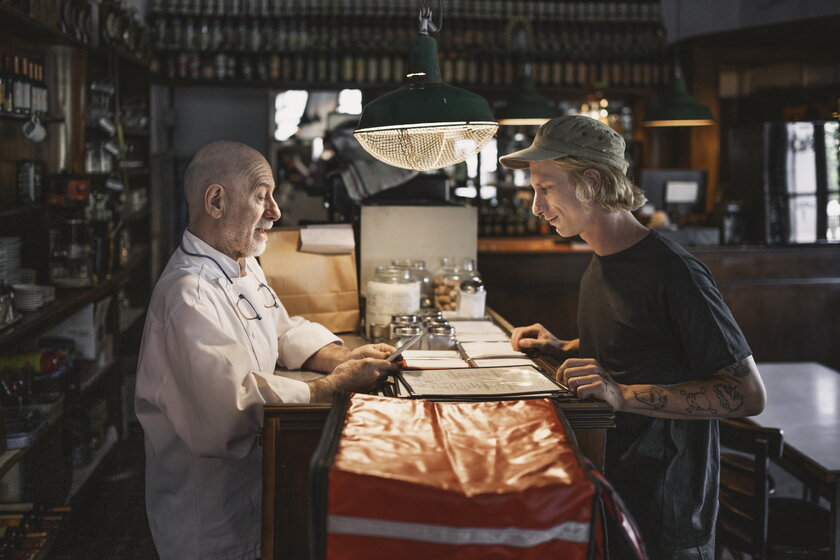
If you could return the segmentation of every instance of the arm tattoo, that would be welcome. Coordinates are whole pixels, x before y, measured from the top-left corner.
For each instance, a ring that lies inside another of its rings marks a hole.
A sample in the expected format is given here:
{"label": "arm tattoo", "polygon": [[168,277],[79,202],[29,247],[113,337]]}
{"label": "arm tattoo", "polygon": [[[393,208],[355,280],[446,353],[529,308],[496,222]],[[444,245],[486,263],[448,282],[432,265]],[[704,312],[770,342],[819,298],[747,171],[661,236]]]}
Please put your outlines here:
{"label": "arm tattoo", "polygon": [[723,371],[736,378],[740,378],[748,376],[750,372],[750,368],[745,359],[723,369]]}
{"label": "arm tattoo", "polygon": [[740,408],[743,403],[744,396],[737,391],[736,385],[723,383],[719,383],[714,386],[715,393],[722,407],[730,413],[734,412]]}
{"label": "arm tattoo", "polygon": [[661,410],[667,405],[668,399],[661,388],[655,386],[641,391],[634,391],[635,398],[640,402],[655,410]]}
{"label": "arm tattoo", "polygon": [[712,402],[706,394],[706,387],[694,392],[689,392],[682,390],[680,392],[686,399],[688,403],[686,410],[687,413],[691,413],[695,411],[706,411],[712,414],[716,414],[717,410],[712,406]]}

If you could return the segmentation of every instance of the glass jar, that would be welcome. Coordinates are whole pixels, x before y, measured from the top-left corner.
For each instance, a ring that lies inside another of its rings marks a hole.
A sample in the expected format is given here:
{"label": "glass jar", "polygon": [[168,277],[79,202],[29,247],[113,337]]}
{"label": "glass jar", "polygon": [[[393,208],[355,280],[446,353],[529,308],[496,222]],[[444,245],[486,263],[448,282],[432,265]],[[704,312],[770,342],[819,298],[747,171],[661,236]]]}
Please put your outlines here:
{"label": "glass jar", "polygon": [[448,324],[437,324],[429,327],[426,337],[424,349],[433,350],[451,350],[455,348],[456,340],[455,331],[454,327]]}
{"label": "glass jar", "polygon": [[432,279],[431,275],[427,269],[425,261],[413,259],[395,259],[390,263],[397,268],[406,268],[412,271],[414,278],[420,282],[420,301],[417,309],[423,309],[432,307]]}
{"label": "glass jar", "polygon": [[395,329],[393,338],[397,339],[397,344],[402,343],[423,332],[422,327],[418,325],[405,324]]}
{"label": "glass jar", "polygon": [[433,304],[435,308],[441,311],[449,311],[453,312],[457,310],[457,303],[460,283],[465,277],[465,273],[460,267],[460,259],[452,257],[441,257],[441,265],[435,272],[432,279],[433,296]]}
{"label": "glass jar", "polygon": [[465,279],[481,282],[482,278],[481,275],[476,266],[475,260],[468,257],[457,259],[457,265],[459,269],[463,271]]}
{"label": "glass jar", "polygon": [[383,328],[390,332],[391,316],[411,314],[415,310],[420,296],[420,283],[413,278],[409,270],[394,267],[378,266],[372,278],[367,281],[366,288],[365,325],[367,338],[371,338],[372,328]]}
{"label": "glass jar", "polygon": [[427,327],[432,323],[439,320],[443,320],[443,316],[442,312],[438,310],[433,308],[421,310],[418,314],[419,319],[423,325]]}
{"label": "glass jar", "polygon": [[390,338],[392,339],[396,337],[396,329],[403,326],[422,326],[417,315],[394,315],[391,317],[390,328]]}

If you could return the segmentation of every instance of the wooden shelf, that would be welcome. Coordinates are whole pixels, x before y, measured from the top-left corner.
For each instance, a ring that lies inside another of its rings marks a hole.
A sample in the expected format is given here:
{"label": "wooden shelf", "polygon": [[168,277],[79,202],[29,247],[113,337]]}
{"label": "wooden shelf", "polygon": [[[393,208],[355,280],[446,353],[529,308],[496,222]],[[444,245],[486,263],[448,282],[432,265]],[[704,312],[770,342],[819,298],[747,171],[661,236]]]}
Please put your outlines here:
{"label": "wooden shelf", "polygon": [[54,43],[82,48],[88,48],[85,44],[55,28],[35,19],[28,15],[5,4],[0,4],[0,32],[7,33],[32,42]]}
{"label": "wooden shelf", "polygon": [[24,121],[29,119],[29,115],[20,114],[14,113],[0,112],[0,119]]}
{"label": "wooden shelf", "polygon": [[19,449],[9,449],[0,454],[0,479],[18,462],[27,454],[29,450],[48,434],[55,425],[64,412],[64,397],[61,398],[47,406],[43,412],[47,425],[36,437],[36,439],[27,447]]}
{"label": "wooden shelf", "polygon": [[73,498],[89,479],[117,442],[118,438],[116,427],[110,424],[106,429],[105,433],[105,437],[98,449],[95,450],[90,462],[86,465],[74,469],[72,475],[72,481],[71,488],[68,495],[68,501]]}
{"label": "wooden shelf", "polygon": [[24,314],[23,319],[4,330],[0,331],[0,352],[13,351],[17,345],[21,345],[31,340],[53,325],[57,324],[88,304],[94,302],[115,291],[120,284],[131,277],[133,273],[143,267],[149,254],[148,247],[138,247],[127,266],[109,279],[94,287],[88,288],[73,289],[62,292],[56,300],[36,311]]}
{"label": "wooden shelf", "polygon": [[79,378],[79,395],[83,395],[89,391],[97,382],[114,369],[117,364],[117,360],[112,360],[110,363],[103,366],[99,366],[93,361],[86,361],[82,364],[79,364],[80,371]]}
{"label": "wooden shelf", "polygon": [[[324,90],[357,89],[386,93],[402,86],[402,82],[370,82],[318,81],[285,80],[201,79],[166,78],[162,76],[153,76],[153,83],[178,87],[211,87],[289,89]],[[569,100],[585,99],[599,93],[611,97],[653,96],[657,86],[621,86],[595,85],[587,87],[579,86],[558,86],[537,84],[537,88],[542,94],[553,98]],[[474,83],[451,82],[451,85],[480,93],[485,96],[495,98],[509,97],[516,88],[516,84],[501,85]]]}
{"label": "wooden shelf", "polygon": [[33,204],[4,210],[0,210],[0,220],[24,216],[42,211],[46,207],[42,204]]}

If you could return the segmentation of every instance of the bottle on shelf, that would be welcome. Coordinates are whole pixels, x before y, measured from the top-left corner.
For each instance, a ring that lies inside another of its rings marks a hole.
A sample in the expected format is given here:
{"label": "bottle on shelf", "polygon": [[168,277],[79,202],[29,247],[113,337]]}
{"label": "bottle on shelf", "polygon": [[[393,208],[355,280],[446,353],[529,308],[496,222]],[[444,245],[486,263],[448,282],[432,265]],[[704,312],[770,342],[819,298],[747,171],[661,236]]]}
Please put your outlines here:
{"label": "bottle on shelf", "polygon": [[29,115],[29,100],[26,96],[28,91],[25,77],[22,70],[23,65],[20,56],[15,55],[13,59],[12,87],[13,93],[13,112],[20,115]]}
{"label": "bottle on shelf", "polygon": [[11,64],[11,56],[4,54],[0,56],[0,83],[3,83],[0,87],[0,113],[5,113],[10,114],[14,112],[13,96],[14,94],[14,81]]}

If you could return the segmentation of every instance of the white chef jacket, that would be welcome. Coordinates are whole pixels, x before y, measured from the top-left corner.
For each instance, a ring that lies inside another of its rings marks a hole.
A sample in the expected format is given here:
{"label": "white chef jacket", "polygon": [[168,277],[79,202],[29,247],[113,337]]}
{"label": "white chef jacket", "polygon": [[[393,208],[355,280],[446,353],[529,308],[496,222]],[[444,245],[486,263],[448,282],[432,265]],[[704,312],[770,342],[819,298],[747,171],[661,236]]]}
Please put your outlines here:
{"label": "white chef jacket", "polygon": [[[324,345],[341,341],[323,326],[298,317],[290,317],[284,308],[266,308],[258,287],[266,278],[255,258],[247,258],[246,276],[239,278],[239,264],[186,231],[181,246],[170,259],[153,292],[145,324],[138,365],[135,400],[136,412],[145,434],[146,466],[146,506],[151,531],[161,559],[253,559],[260,555],[260,528],[262,449],[255,443],[265,403],[310,401],[309,388],[305,383],[273,375],[276,363],[294,370]],[[261,320],[245,320],[237,308],[242,293],[260,314]],[[184,250],[216,259],[188,255]]]}

